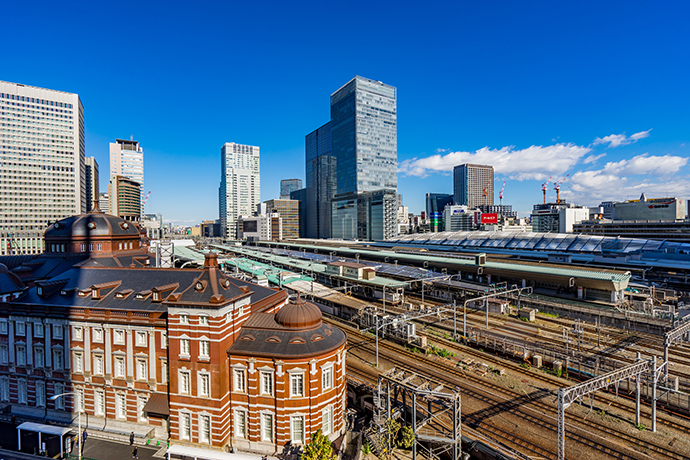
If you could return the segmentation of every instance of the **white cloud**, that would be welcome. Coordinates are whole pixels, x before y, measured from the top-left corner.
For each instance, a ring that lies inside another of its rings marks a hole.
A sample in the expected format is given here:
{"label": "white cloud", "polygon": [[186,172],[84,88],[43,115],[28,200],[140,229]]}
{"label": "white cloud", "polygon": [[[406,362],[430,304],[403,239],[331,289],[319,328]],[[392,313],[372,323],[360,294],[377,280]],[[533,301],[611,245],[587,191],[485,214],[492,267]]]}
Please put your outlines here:
{"label": "white cloud", "polygon": [[564,173],[580,161],[592,149],[570,143],[566,144],[561,143],[550,146],[533,146],[516,151],[513,146],[496,149],[485,147],[474,152],[466,152],[460,151],[443,154],[437,154],[424,158],[415,158],[401,162],[398,167],[398,171],[406,175],[424,177],[433,172],[451,172],[455,166],[465,163],[485,164],[492,165],[496,173],[515,180],[527,180],[531,179],[542,180],[550,176]]}
{"label": "white cloud", "polygon": [[614,135],[614,134],[600,138],[595,139],[593,143],[595,145],[604,144],[608,143],[609,144],[607,148],[610,147],[614,148],[622,145],[626,145],[637,142],[639,140],[648,137],[650,134],[651,129],[636,133],[628,137],[624,133],[622,134]]}
{"label": "white cloud", "polygon": [[597,161],[607,155],[605,154],[607,153],[603,153],[599,155],[590,155],[586,157],[583,161],[584,164],[593,164],[597,162]]}
{"label": "white cloud", "polygon": [[633,157],[629,160],[622,160],[618,162],[610,162],[605,165],[604,170],[607,173],[619,175],[627,174],[636,175],[648,175],[661,176],[675,174],[679,169],[687,164],[688,158],[668,155],[660,156],[650,156],[644,154]]}
{"label": "white cloud", "polygon": [[577,204],[595,205],[604,200],[622,200],[636,198],[644,192],[649,198],[672,196],[684,198],[690,195],[690,181],[672,176],[688,163],[688,158],[668,155],[660,156],[650,156],[645,154],[636,156],[628,160],[607,163],[601,170],[579,171],[571,175],[567,189],[560,192],[562,196]]}

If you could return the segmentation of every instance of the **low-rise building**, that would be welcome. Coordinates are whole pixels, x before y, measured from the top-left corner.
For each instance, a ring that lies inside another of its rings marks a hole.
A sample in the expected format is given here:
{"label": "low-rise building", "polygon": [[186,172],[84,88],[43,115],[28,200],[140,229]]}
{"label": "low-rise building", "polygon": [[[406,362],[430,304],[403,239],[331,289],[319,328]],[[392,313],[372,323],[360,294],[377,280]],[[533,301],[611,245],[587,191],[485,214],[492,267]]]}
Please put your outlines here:
{"label": "low-rise building", "polygon": [[282,240],[282,219],[280,214],[275,213],[273,214],[265,214],[257,216],[240,216],[238,219],[238,230],[237,234],[239,239],[250,241],[273,241]]}
{"label": "low-rise building", "polygon": [[577,206],[571,203],[567,203],[562,199],[558,203],[534,204],[532,216],[532,228],[534,232],[547,233],[572,233],[574,224],[584,221],[589,219],[589,208],[581,206]]}

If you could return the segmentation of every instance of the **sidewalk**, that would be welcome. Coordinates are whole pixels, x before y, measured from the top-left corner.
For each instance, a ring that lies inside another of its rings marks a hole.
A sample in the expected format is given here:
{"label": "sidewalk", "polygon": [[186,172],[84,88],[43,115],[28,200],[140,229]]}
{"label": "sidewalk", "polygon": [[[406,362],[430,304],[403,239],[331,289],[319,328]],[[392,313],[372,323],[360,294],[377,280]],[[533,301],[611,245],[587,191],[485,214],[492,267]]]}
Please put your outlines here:
{"label": "sidewalk", "polygon": [[[82,457],[98,460],[126,460],[132,458],[132,449],[129,444],[129,437],[89,429],[87,440],[84,444]],[[38,451],[38,433],[22,431],[22,446],[21,453],[17,453],[18,439],[17,425],[7,422],[0,422],[0,458],[5,459],[27,458],[25,454],[32,454]],[[140,460],[152,460],[156,458],[164,458],[164,454],[167,443],[161,442],[159,447],[155,445],[156,441],[152,441],[150,446],[146,446],[144,440],[137,438],[134,444],[138,446],[138,455]],[[55,436],[43,435],[42,439],[46,446],[50,457],[59,453],[59,438]],[[76,443],[72,451],[72,455],[78,456]],[[39,458],[38,456],[30,455],[34,458]],[[75,436],[77,431],[74,427]],[[161,454],[156,455],[160,450]]]}

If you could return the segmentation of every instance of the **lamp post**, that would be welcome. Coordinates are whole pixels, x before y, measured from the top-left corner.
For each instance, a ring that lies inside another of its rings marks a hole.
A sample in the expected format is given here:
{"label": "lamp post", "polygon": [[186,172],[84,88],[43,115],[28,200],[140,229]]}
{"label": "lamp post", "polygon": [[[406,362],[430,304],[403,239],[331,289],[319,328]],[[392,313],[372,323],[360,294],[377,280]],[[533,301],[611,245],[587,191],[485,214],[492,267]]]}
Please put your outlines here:
{"label": "lamp post", "polygon": [[[78,432],[77,436],[78,446],[78,460],[82,460],[82,441],[83,443],[81,428],[81,408],[77,408],[78,412]],[[76,401],[76,393],[72,392],[67,392],[69,393],[64,393],[52,396],[49,399],[54,401],[63,396],[72,395]]]}

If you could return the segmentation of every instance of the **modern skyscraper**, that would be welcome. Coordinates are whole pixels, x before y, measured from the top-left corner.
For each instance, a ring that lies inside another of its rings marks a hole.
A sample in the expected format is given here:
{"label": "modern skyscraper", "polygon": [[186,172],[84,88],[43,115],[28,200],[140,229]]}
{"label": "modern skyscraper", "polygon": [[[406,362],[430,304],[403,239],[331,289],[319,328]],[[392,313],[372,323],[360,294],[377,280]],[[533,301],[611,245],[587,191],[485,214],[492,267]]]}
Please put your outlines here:
{"label": "modern skyscraper", "polygon": [[2,179],[0,185],[0,255],[13,254],[34,254],[44,252],[43,235],[47,225],[68,216],[86,212],[84,113],[78,94],[70,93],[0,81],[0,123],[2,130],[0,137],[0,169]]}
{"label": "modern skyscraper", "polygon": [[430,222],[430,232],[439,232],[444,231],[443,211],[446,206],[453,204],[453,195],[449,194],[431,193],[426,193],[426,210],[427,216]]}
{"label": "modern skyscraper", "polygon": [[128,140],[116,139],[116,143],[110,143],[110,180],[115,176],[123,176],[132,180],[140,184],[140,204],[144,200],[144,158],[143,151],[138,142],[133,140]]}
{"label": "modern skyscraper", "polygon": [[395,87],[376,81],[356,76],[331,95],[331,136],[332,154],[337,160],[337,194],[356,192],[357,193],[382,189],[390,189],[397,190],[397,91]]}
{"label": "modern skyscraper", "polygon": [[471,210],[481,205],[493,205],[494,191],[494,171],[493,166],[486,165],[462,164],[455,167],[453,171],[454,189],[454,205],[467,205]]}
{"label": "modern skyscraper", "polygon": [[99,199],[99,166],[94,157],[85,157],[85,163],[86,207],[87,212],[92,210]]}
{"label": "modern skyscraper", "polygon": [[336,175],[336,160],[331,151],[331,123],[329,122],[305,136],[306,204],[305,218],[306,222],[306,229],[301,233],[309,238],[331,238],[331,199],[335,196],[337,184]]}
{"label": "modern skyscraper", "polygon": [[302,181],[301,179],[285,179],[281,180],[281,184],[280,199],[286,200],[290,200],[290,193],[297,190],[303,188]]}
{"label": "modern skyscraper", "polygon": [[[336,174],[336,195],[331,201],[331,219],[332,237],[348,238],[384,239],[395,235],[397,227],[397,212],[387,212],[389,197],[392,196],[394,208],[397,194],[397,91],[395,87],[376,81],[356,76],[331,95],[331,155],[335,158]],[[377,195],[361,195],[373,191],[383,191]],[[380,225],[371,216],[380,216],[382,220]]]}
{"label": "modern skyscraper", "polygon": [[221,231],[226,239],[237,239],[237,219],[240,215],[245,216],[253,215],[260,201],[260,150],[258,146],[252,146],[233,143],[226,143],[221,149],[221,183],[219,189],[219,214],[221,222]]}

